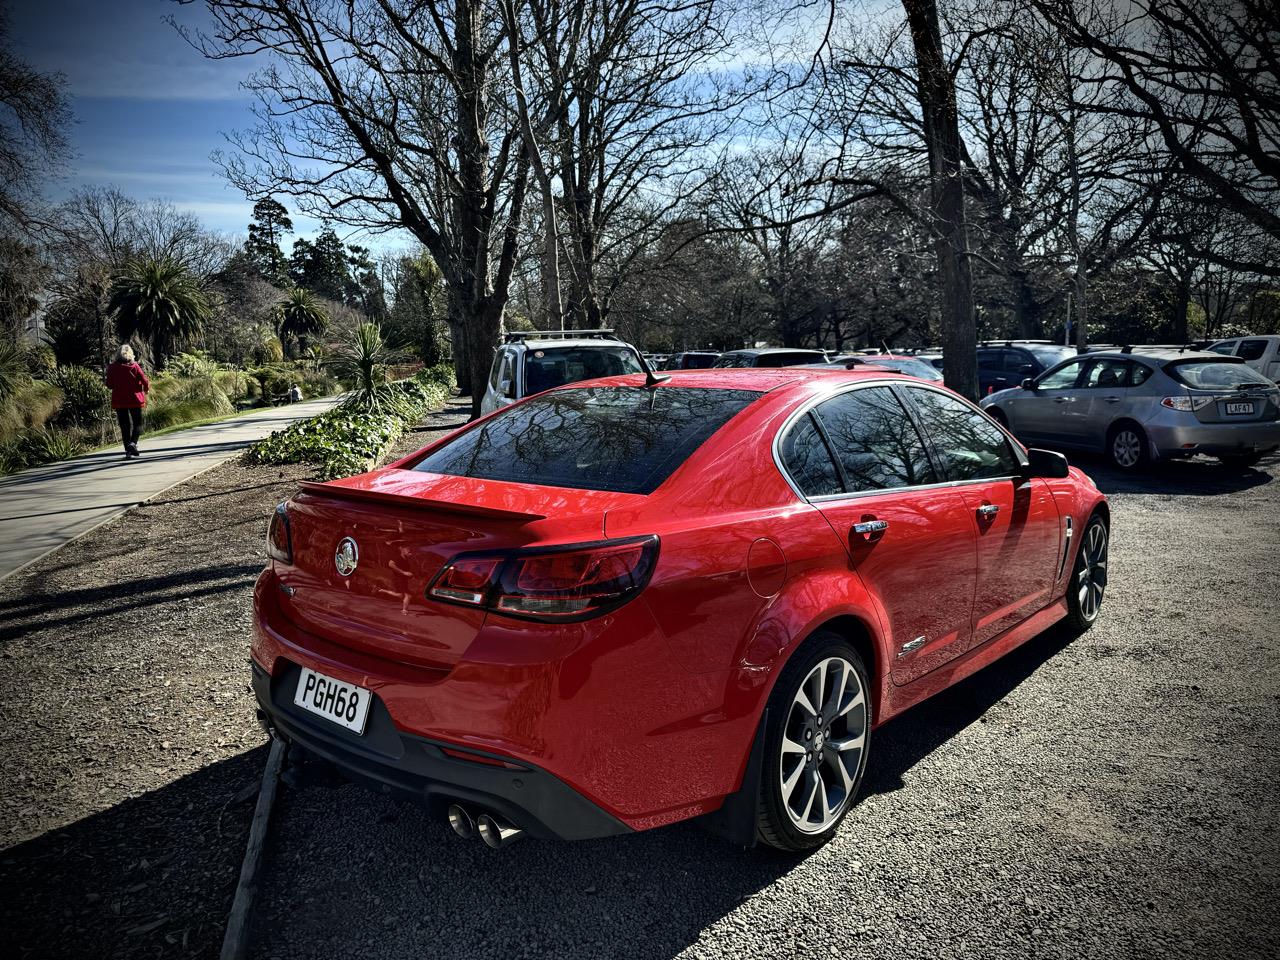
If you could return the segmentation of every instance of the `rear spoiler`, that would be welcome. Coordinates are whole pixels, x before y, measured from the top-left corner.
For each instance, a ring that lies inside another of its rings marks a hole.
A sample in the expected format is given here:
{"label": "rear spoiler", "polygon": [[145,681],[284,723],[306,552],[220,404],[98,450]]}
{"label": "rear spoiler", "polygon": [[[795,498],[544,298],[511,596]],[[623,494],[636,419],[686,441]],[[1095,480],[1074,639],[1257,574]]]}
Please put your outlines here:
{"label": "rear spoiler", "polygon": [[392,504],[399,507],[423,509],[500,520],[505,520],[525,523],[545,519],[545,514],[507,510],[474,504],[419,497],[414,497],[314,481],[301,481],[300,486],[305,491],[319,495],[339,498]]}

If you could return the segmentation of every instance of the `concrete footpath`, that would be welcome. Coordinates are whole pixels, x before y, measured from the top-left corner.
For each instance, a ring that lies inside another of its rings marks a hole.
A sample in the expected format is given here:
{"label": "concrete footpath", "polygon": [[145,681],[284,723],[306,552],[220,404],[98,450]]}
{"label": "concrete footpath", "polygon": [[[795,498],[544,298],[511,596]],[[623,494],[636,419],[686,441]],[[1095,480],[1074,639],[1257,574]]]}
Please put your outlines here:
{"label": "concrete footpath", "polygon": [[254,411],[220,422],[150,438],[144,433],[139,444],[142,457],[125,461],[122,448],[117,447],[0,477],[0,579],[159,493],[235,455],[251,443],[295,421],[319,414],[337,401],[331,398]]}

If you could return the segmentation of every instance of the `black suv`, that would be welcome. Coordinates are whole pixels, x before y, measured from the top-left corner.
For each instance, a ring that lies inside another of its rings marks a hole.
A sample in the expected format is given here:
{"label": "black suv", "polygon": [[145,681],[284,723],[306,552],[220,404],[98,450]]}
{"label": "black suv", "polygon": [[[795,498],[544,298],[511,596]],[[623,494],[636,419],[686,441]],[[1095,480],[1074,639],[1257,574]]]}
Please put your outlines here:
{"label": "black suv", "polygon": [[1006,341],[1001,343],[984,342],[979,345],[976,351],[980,394],[984,394],[1020,385],[1024,379],[1033,378],[1062,361],[1078,355],[1075,349],[1048,341]]}

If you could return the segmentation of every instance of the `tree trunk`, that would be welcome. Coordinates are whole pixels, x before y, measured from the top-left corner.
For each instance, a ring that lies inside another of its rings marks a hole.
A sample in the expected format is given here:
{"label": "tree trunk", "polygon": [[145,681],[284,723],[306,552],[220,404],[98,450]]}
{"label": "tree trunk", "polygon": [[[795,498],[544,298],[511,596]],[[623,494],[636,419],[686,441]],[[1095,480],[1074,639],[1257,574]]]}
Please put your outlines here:
{"label": "tree trunk", "polygon": [[941,282],[943,349],[947,359],[944,370],[946,386],[971,399],[977,400],[976,327],[961,168],[961,146],[954,83],[943,54],[936,0],[903,0],[916,54],[919,92],[931,175],[931,202],[935,233],[935,249]]}

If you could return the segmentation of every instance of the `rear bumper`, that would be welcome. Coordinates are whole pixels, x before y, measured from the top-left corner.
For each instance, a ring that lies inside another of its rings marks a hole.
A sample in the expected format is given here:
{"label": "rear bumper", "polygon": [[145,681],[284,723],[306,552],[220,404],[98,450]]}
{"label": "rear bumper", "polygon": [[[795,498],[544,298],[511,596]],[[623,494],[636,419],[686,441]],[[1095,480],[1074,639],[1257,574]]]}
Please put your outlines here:
{"label": "rear bumper", "polygon": [[[594,620],[528,629],[520,622],[492,616],[479,630],[459,660],[449,667],[425,667],[351,648],[295,625],[279,603],[281,584],[269,567],[256,584],[252,650],[259,703],[284,736],[329,760],[359,780],[403,791],[425,801],[462,799],[494,810],[535,836],[582,838],[653,828],[715,811],[739,786],[759,712],[724,710],[729,675],[691,674],[678,663],[642,598]],[[365,735],[357,735],[293,706],[293,696],[302,666],[372,691],[375,697]],[[477,756],[476,762],[448,755],[445,750]]]}
{"label": "rear bumper", "polygon": [[[393,792],[433,807],[460,801],[498,814],[533,836],[548,839],[580,840],[629,833],[632,829],[582,796],[552,774],[533,766],[478,751],[464,750],[399,731],[381,700],[372,703],[364,735],[357,735],[300,709],[292,701],[301,668],[285,661],[273,676],[255,662],[252,667],[252,685],[258,702],[281,738],[334,765],[349,778],[385,792]],[[463,760],[459,752],[476,758]]]}
{"label": "rear bumper", "polygon": [[1163,422],[1158,418],[1144,425],[1156,455],[1160,457],[1174,457],[1202,453],[1212,455],[1246,454],[1254,452],[1266,452],[1280,447],[1280,421],[1263,422],[1207,424],[1196,422],[1190,424]]}

